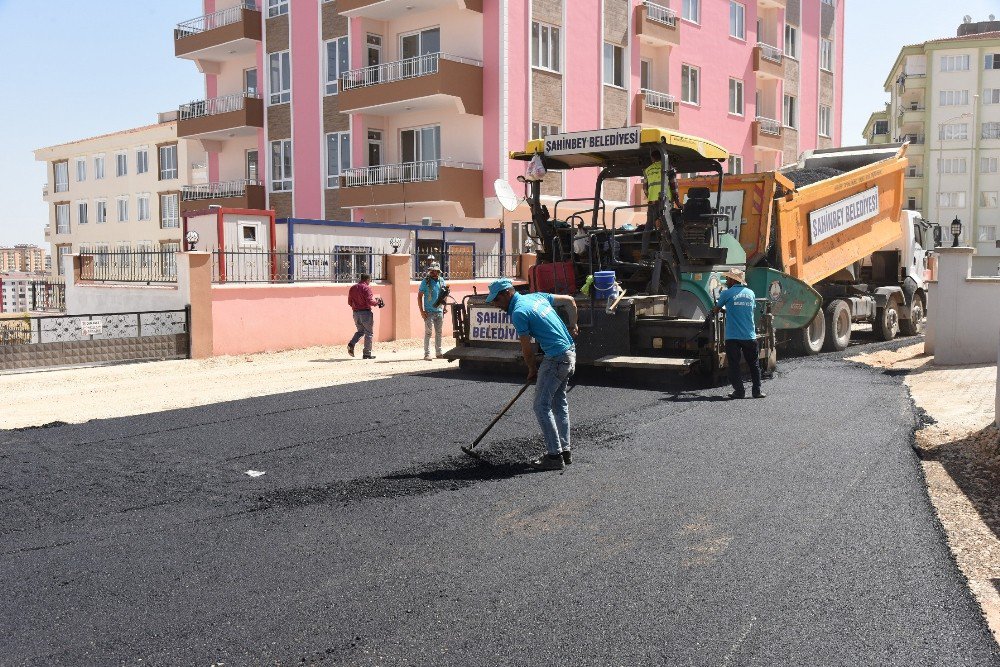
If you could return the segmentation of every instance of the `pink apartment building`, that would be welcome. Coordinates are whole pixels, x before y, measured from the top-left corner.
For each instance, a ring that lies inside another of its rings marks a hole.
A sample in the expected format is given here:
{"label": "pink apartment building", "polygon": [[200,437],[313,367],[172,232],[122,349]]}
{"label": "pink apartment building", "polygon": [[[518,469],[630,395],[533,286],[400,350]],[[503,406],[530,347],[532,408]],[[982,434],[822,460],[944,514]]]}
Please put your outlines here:
{"label": "pink apartment building", "polygon": [[[180,24],[175,31],[175,55],[194,61],[205,76],[205,99],[180,106],[179,137],[198,141],[208,152],[209,185],[184,188],[181,209],[191,211],[213,204],[237,208],[273,208],[278,218],[496,227],[501,216],[491,185],[499,177],[512,183],[525,166],[508,160],[506,152],[547,133],[639,124],[657,125],[712,139],[732,152],[730,172],[769,170],[796,159],[804,150],[841,144],[844,0],[351,0],[260,0],[263,4],[232,0],[204,0],[204,16]],[[550,174],[542,191],[548,196],[593,196],[591,176]],[[607,183],[605,199],[626,202],[640,195],[635,183]]]}

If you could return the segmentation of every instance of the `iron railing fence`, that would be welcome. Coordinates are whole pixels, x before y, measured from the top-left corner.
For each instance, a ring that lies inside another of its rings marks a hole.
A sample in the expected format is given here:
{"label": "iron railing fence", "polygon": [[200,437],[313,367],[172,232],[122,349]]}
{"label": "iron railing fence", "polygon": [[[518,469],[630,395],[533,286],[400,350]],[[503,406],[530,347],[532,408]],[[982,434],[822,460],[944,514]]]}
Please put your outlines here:
{"label": "iron railing fence", "polygon": [[194,201],[220,198],[241,197],[246,195],[247,186],[261,186],[263,181],[252,179],[241,179],[232,181],[208,183],[197,185],[182,186],[181,197],[183,201]]}
{"label": "iron railing fence", "polygon": [[65,311],[65,282],[61,280],[44,280],[29,282],[29,291],[31,304],[30,311]]}
{"label": "iron railing fence", "polygon": [[[520,264],[520,254],[516,253],[474,252],[453,251],[434,256],[436,261],[442,268],[442,276],[449,280],[482,279],[505,277],[513,278],[518,276]],[[427,275],[428,259],[414,257],[413,280],[421,280]]]}
{"label": "iron railing fence", "polygon": [[240,5],[230,7],[177,24],[174,33],[175,40],[196,34],[237,23],[242,20],[243,9],[258,10],[257,2],[250,0],[246,0]]}
{"label": "iron railing fence", "polygon": [[342,172],[344,187],[368,186],[427,181],[433,181],[438,179],[441,167],[450,167],[466,169],[481,170],[483,165],[473,163],[459,162],[438,159],[414,162],[381,165],[348,169]]}
{"label": "iron railing fence", "polygon": [[0,345],[24,345],[95,340],[139,338],[146,336],[171,335],[189,333],[187,309],[159,311],[142,311],[108,314],[29,316],[0,320]]}
{"label": "iron railing fence", "polygon": [[246,91],[204,100],[197,100],[179,106],[179,116],[181,120],[187,120],[237,111],[244,109],[246,99],[261,99],[260,95],[254,91]]}
{"label": "iron railing fence", "polygon": [[669,8],[647,0],[645,0],[644,5],[646,9],[646,15],[648,19],[660,23],[673,27],[676,25],[676,12]]}
{"label": "iron railing fence", "polygon": [[675,112],[675,96],[645,88],[640,90],[644,96],[646,107],[670,113]]}
{"label": "iron railing fence", "polygon": [[357,282],[362,274],[369,274],[375,282],[385,279],[384,255],[392,251],[355,247],[348,248],[317,249],[285,248],[270,250],[265,248],[229,247],[213,249],[213,282],[218,284],[229,283],[280,283],[315,282],[350,283]]}
{"label": "iron railing fence", "polygon": [[129,249],[92,252],[81,252],[81,280],[93,282],[134,283],[175,283],[177,279],[176,251],[156,250],[133,250]]}
{"label": "iron railing fence", "polygon": [[755,120],[758,124],[761,133],[776,136],[780,135],[781,125],[777,120],[761,116],[756,116]]}
{"label": "iron railing fence", "polygon": [[757,42],[756,45],[761,51],[761,57],[766,60],[779,64],[782,62],[783,56],[783,52],[776,47],[762,42]]}
{"label": "iron railing fence", "polygon": [[482,67],[482,61],[444,53],[437,52],[347,71],[340,74],[340,89],[344,91],[419,77],[438,73],[441,59]]}

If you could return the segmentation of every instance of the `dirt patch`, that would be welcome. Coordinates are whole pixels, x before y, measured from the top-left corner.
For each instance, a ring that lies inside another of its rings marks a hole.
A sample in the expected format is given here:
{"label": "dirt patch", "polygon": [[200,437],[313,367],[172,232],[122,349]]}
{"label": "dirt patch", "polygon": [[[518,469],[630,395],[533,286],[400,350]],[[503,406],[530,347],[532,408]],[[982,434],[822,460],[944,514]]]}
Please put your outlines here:
{"label": "dirt patch", "polygon": [[914,446],[921,458],[930,497],[947,535],[950,547],[975,596],[980,603],[995,638],[1000,642],[1000,590],[995,582],[1000,581],[1000,475],[1000,431],[994,423],[997,366],[989,365],[940,367],[932,365],[933,357],[923,355],[922,343],[892,351],[881,351],[847,359],[884,369],[885,374],[902,376],[918,409],[920,426],[916,432]]}

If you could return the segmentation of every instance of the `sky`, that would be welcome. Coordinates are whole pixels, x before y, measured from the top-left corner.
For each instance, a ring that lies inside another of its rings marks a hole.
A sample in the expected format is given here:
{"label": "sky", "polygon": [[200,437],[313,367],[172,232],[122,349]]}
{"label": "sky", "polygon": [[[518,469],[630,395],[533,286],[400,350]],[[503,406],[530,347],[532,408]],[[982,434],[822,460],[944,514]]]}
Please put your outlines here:
{"label": "sky", "polygon": [[[76,0],[0,0],[0,62],[5,63],[0,78],[5,90],[0,107],[0,199],[6,205],[0,212],[0,245],[43,242],[43,229],[49,214],[40,194],[46,178],[45,165],[34,161],[33,149],[155,122],[156,113],[203,96],[203,80],[192,62],[173,57],[173,25],[201,14],[201,0],[99,0],[93,3]],[[843,144],[862,144],[861,132],[871,112],[880,109],[888,98],[882,85],[902,46],[952,35],[966,13],[976,21],[986,19],[989,13],[1000,14],[1000,0],[966,0],[954,4],[937,0],[840,0],[846,3]]]}

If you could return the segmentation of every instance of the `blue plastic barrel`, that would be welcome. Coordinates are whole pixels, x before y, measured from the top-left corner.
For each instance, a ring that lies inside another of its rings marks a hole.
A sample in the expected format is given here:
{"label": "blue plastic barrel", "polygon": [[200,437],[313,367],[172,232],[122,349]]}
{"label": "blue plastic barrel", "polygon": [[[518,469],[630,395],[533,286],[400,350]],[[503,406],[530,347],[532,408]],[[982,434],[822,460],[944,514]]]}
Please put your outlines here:
{"label": "blue plastic barrel", "polygon": [[605,299],[609,298],[614,294],[615,288],[616,275],[615,271],[596,271],[594,275],[595,298],[600,299]]}

